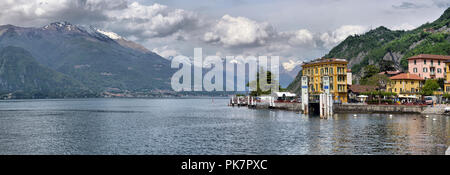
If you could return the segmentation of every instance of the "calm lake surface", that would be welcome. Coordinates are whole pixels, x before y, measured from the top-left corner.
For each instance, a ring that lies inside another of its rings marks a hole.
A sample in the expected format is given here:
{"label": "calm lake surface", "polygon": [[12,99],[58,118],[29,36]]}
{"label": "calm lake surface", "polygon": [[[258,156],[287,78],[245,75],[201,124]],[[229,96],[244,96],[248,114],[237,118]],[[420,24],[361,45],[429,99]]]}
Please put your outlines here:
{"label": "calm lake surface", "polygon": [[450,144],[450,117],[442,116],[431,116],[427,118],[420,115],[395,115],[391,118],[386,114],[360,114],[356,117],[351,114],[339,114],[328,120],[322,120],[315,116],[307,116],[286,111],[254,110],[227,106],[228,99],[207,99],[68,99],[63,100],[24,100],[0,101],[0,154],[136,154],[202,154],[326,154],[443,154]]}

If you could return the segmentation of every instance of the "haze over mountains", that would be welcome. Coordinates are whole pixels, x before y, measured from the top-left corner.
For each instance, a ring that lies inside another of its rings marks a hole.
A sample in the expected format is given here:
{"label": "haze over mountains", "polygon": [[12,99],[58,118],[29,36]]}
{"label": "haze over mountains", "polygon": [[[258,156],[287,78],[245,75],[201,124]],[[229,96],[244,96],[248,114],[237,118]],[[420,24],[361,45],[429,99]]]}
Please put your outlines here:
{"label": "haze over mountains", "polygon": [[[0,48],[2,48],[3,62],[0,62],[0,80],[2,86],[0,86],[2,92],[15,92],[19,90],[25,90],[18,87],[16,76],[24,77],[21,86],[29,87],[28,91],[40,91],[39,81],[34,81],[29,72],[24,72],[21,74],[20,70],[16,70],[17,75],[11,77],[11,71],[6,77],[5,68],[9,65],[26,66],[31,66],[36,68],[36,70],[47,70],[45,76],[49,77],[49,81],[55,81],[53,77],[64,77],[65,83],[72,84],[88,89],[90,92],[97,93],[111,89],[120,90],[139,91],[162,90],[170,90],[170,78],[175,70],[171,69],[169,60],[165,59],[158,55],[146,49],[138,44],[124,39],[119,36],[113,36],[113,33],[107,33],[97,29],[81,27],[65,22],[57,22],[45,26],[41,28],[25,28],[9,25],[0,26]],[[24,63],[20,60],[28,60]]]}

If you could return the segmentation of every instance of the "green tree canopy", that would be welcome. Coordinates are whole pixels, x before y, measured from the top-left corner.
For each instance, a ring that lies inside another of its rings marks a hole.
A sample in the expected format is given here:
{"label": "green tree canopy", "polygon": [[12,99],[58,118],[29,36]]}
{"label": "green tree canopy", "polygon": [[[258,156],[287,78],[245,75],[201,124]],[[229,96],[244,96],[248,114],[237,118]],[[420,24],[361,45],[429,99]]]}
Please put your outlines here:
{"label": "green tree canopy", "polygon": [[[250,93],[251,96],[258,96],[268,94],[272,93],[271,92],[271,90],[273,90],[277,88],[280,88],[279,83],[279,82],[276,78],[272,76],[272,72],[268,71],[263,70],[265,69],[260,68],[260,70],[257,74],[256,80],[252,81],[247,84],[247,87],[249,87],[253,90]],[[262,78],[266,77],[267,82]]]}
{"label": "green tree canopy", "polygon": [[368,78],[373,76],[374,75],[379,73],[380,71],[380,69],[375,65],[369,65],[365,67],[364,68],[365,76],[362,78]]}
{"label": "green tree canopy", "polygon": [[382,60],[379,62],[380,68],[380,72],[390,71],[394,71],[396,70],[395,67],[395,62],[394,62],[390,60]]}
{"label": "green tree canopy", "polygon": [[433,95],[433,92],[439,89],[440,86],[439,85],[437,81],[436,80],[428,79],[425,83],[422,89],[422,95],[429,96],[429,95]]}
{"label": "green tree canopy", "polygon": [[363,85],[368,85],[372,86],[385,87],[391,80],[385,75],[376,74],[368,78],[361,80],[360,84]]}

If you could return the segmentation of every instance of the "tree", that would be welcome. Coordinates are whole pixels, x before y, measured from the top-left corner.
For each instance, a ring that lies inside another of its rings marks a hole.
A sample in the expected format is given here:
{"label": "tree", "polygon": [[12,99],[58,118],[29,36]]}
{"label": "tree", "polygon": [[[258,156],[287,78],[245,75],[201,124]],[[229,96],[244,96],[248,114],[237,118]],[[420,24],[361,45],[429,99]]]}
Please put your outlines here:
{"label": "tree", "polygon": [[432,79],[427,79],[422,89],[421,94],[425,96],[428,96],[433,95],[433,92],[439,89],[439,85],[437,81]]}
{"label": "tree", "polygon": [[360,84],[363,85],[368,85],[372,86],[385,87],[391,80],[385,75],[375,74],[373,76],[363,80]]}
{"label": "tree", "polygon": [[380,72],[390,71],[394,71],[396,70],[395,67],[395,63],[393,61],[389,60],[382,60],[379,62],[380,68]]}
{"label": "tree", "polygon": [[[256,80],[253,81],[248,83],[246,86],[248,87],[252,87],[252,88],[256,87],[256,90],[252,90],[250,93],[251,96],[259,96],[265,94],[270,94],[272,90],[280,87],[279,84],[278,80],[275,79],[275,77],[272,77],[272,73],[269,71],[265,71],[264,69],[260,69],[260,70],[257,74]],[[262,77],[266,77],[268,81],[260,80],[261,76]],[[262,90],[265,89],[269,89],[265,91]]]}
{"label": "tree", "polygon": [[377,66],[373,65],[369,65],[365,67],[364,66],[364,70],[365,74],[363,78],[368,78],[373,76],[374,75],[379,73],[380,71],[380,70]]}
{"label": "tree", "polygon": [[437,82],[442,90],[443,88],[444,90],[445,78],[439,78],[438,77]]}

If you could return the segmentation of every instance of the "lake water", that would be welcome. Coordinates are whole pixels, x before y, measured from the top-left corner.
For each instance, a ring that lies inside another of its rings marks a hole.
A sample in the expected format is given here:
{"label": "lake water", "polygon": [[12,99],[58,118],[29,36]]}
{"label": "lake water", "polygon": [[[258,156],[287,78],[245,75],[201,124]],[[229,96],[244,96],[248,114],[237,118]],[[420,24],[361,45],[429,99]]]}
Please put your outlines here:
{"label": "lake water", "polygon": [[287,111],[255,110],[227,106],[228,99],[207,99],[66,99],[62,100],[24,100],[0,101],[0,154],[102,154],[170,154],[278,154],[284,155],[299,154],[443,154],[450,144],[450,117],[442,116],[431,116],[427,118],[420,115],[395,115],[391,118],[386,114],[360,114],[356,117],[351,114],[339,114],[328,120],[322,120],[315,116],[307,116]]}

